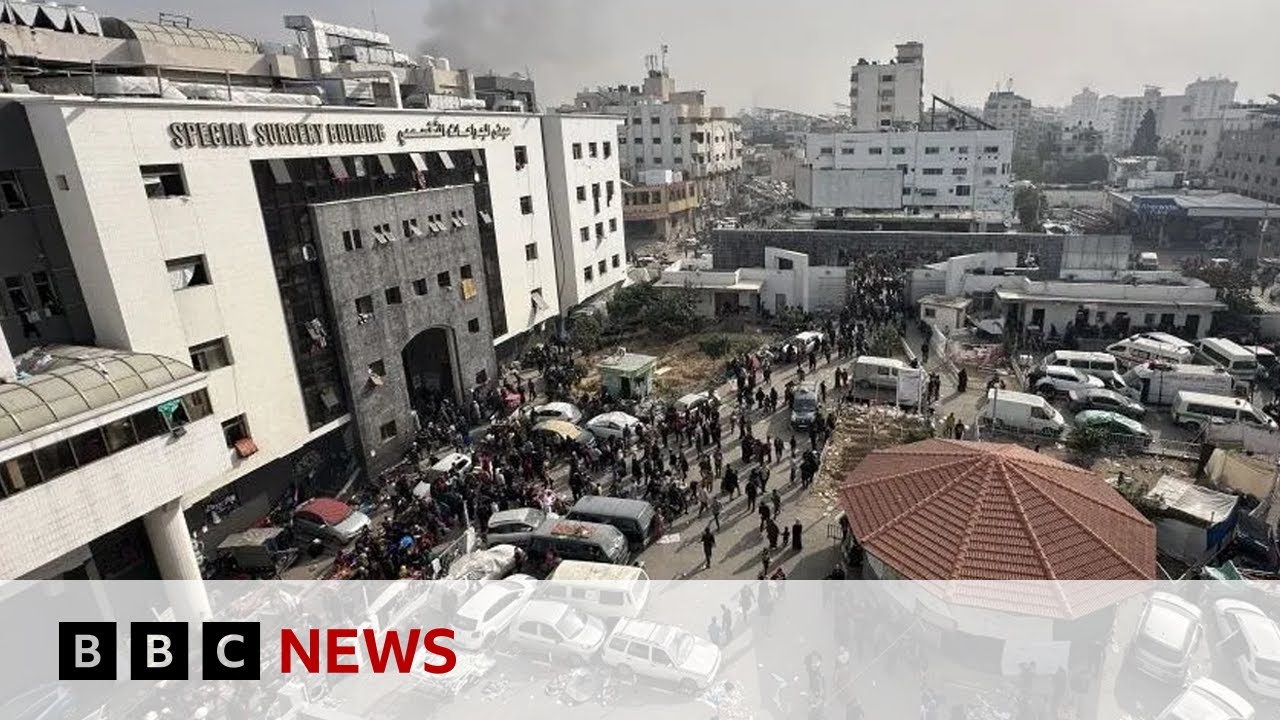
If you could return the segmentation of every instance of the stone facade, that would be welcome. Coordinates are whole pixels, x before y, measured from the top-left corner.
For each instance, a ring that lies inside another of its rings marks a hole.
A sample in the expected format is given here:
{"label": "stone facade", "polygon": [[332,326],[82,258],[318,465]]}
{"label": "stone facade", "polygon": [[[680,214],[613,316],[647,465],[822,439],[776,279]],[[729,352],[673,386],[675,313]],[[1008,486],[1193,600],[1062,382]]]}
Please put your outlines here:
{"label": "stone facade", "polygon": [[[414,369],[404,367],[402,352],[420,333],[434,328],[444,331],[432,337],[434,351],[449,359],[453,399],[467,406],[473,385],[497,377],[474,195],[470,186],[451,187],[314,205],[312,212],[329,295],[332,303],[343,366],[359,436],[372,474],[400,457],[412,441],[416,425],[408,379]],[[360,230],[360,247],[345,234]]]}

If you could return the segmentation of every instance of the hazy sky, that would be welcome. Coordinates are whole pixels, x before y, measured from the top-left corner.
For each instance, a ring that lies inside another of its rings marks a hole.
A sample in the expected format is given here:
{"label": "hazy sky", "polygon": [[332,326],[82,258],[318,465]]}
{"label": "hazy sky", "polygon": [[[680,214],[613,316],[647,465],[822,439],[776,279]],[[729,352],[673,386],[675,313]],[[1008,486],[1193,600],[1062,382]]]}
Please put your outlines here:
{"label": "hazy sky", "polygon": [[849,66],[860,57],[888,60],[897,41],[918,40],[925,44],[926,92],[978,104],[995,85],[1012,78],[1014,90],[1040,104],[1063,105],[1085,84],[1106,93],[1139,94],[1143,84],[1156,84],[1175,94],[1198,76],[1225,75],[1239,82],[1237,99],[1265,100],[1267,93],[1280,92],[1280,44],[1273,33],[1280,24],[1280,0],[923,0],[908,4],[842,0],[426,0],[84,0],[101,14],[154,20],[160,10],[190,14],[195,25],[229,30],[261,39],[290,41],[280,16],[304,13],[335,22],[368,27],[375,12],[378,26],[405,52],[429,51],[476,70],[531,71],[542,103],[566,101],[581,87],[641,82],[645,55],[669,45],[668,65],[679,87],[707,89],[709,101],[735,110],[754,104],[816,112],[834,112],[832,103],[847,101]]}

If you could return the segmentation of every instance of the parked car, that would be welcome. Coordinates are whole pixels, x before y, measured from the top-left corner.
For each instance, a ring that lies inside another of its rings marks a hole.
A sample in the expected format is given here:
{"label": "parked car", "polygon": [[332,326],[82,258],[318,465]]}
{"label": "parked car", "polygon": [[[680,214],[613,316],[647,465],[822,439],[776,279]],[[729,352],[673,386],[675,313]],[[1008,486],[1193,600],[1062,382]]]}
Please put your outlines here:
{"label": "parked car", "polygon": [[720,406],[720,399],[713,389],[706,391],[686,394],[674,402],[674,409],[678,412],[687,412],[698,409],[709,403],[714,407]]}
{"label": "parked car", "polygon": [[534,434],[540,435],[549,440],[557,439],[560,441],[589,447],[595,445],[595,435],[573,424],[560,420],[545,420],[535,424],[531,430]]}
{"label": "parked car", "polygon": [[1280,626],[1259,608],[1249,603],[1232,598],[1222,598],[1213,603],[1214,620],[1219,634],[1219,646],[1224,648],[1227,658],[1237,669],[1245,686],[1252,692],[1271,699],[1280,699]]}
{"label": "parked car", "polygon": [[1036,393],[1048,396],[1065,395],[1071,391],[1092,388],[1103,389],[1104,385],[1100,379],[1072,367],[1052,365],[1044,367],[1034,375],[1033,388]]}
{"label": "parked car", "polygon": [[472,468],[473,461],[470,455],[457,452],[450,452],[431,464],[426,471],[429,478],[444,476],[454,473],[464,475]]}
{"label": "parked car", "polygon": [[639,676],[673,684],[691,696],[711,685],[718,671],[721,660],[721,651],[717,646],[680,628],[648,621],[623,618],[616,624],[602,652],[601,659],[623,676]]}
{"label": "parked car", "polygon": [[1115,412],[1103,410],[1085,410],[1076,414],[1074,421],[1076,426],[1096,429],[1109,435],[1108,441],[1114,444],[1130,445],[1144,447],[1152,441],[1152,434],[1142,423]]}
{"label": "parked car", "polygon": [[1193,654],[1203,635],[1202,613],[1199,607],[1180,597],[1166,592],[1156,592],[1151,595],[1140,617],[1134,639],[1128,648],[1125,660],[1136,670],[1157,680],[1177,685],[1185,683]]}
{"label": "parked car", "polygon": [[530,409],[529,413],[534,422],[545,420],[559,420],[574,424],[580,423],[582,416],[581,410],[571,403],[557,401],[535,406]]}
{"label": "parked car", "polygon": [[1156,720],[1253,720],[1255,716],[1255,708],[1236,692],[1216,681],[1206,677],[1194,681],[1180,694],[1157,716]]}
{"label": "parked car", "polygon": [[460,606],[452,623],[455,633],[454,643],[463,649],[478,650],[489,644],[496,636],[505,631],[512,620],[531,597],[536,587],[535,579],[526,575],[513,575],[504,579],[487,582]]}
{"label": "parked car", "polygon": [[1134,419],[1141,419],[1146,414],[1146,408],[1139,402],[1114,390],[1094,388],[1086,388],[1068,392],[1071,411],[1078,412],[1084,410],[1102,410],[1118,413]]}
{"label": "parked car", "polygon": [[819,398],[816,385],[810,381],[797,386],[793,394],[792,407],[790,418],[791,425],[796,428],[809,428],[816,419],[819,406]]}
{"label": "parked car", "polygon": [[607,629],[600,619],[586,614],[563,602],[535,599],[525,604],[510,627],[509,636],[513,644],[523,650],[554,656],[573,662],[582,662],[594,656],[602,646],[607,636]]}
{"label": "parked car", "polygon": [[624,428],[630,428],[633,439],[636,430],[643,424],[638,418],[620,411],[613,411],[604,413],[593,418],[586,423],[586,429],[599,438],[616,437],[622,437]]}
{"label": "parked car", "polygon": [[301,541],[319,540],[327,545],[344,546],[353,541],[370,527],[371,522],[368,516],[354,509],[345,502],[332,498],[314,498],[303,503],[295,509],[292,519],[292,528],[294,536]]}
{"label": "parked car", "polygon": [[825,337],[823,333],[818,331],[804,331],[797,334],[784,345],[784,353],[786,346],[791,346],[797,354],[806,355],[810,352],[816,351],[821,345]]}
{"label": "parked car", "polygon": [[547,518],[547,513],[538,508],[519,508],[492,513],[486,525],[486,540],[489,545],[510,544],[522,547],[527,544],[530,536]]}

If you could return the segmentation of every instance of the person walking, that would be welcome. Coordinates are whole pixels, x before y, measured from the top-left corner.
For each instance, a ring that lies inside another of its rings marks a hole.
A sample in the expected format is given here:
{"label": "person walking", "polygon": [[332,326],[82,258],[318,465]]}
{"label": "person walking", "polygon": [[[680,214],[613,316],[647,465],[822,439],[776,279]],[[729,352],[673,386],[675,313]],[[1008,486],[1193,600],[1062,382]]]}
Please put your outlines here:
{"label": "person walking", "polygon": [[768,549],[771,551],[777,549],[777,544],[779,537],[780,531],[779,527],[775,521],[771,519],[767,521],[766,530],[766,534],[768,541]]}
{"label": "person walking", "polygon": [[721,523],[720,516],[722,507],[718,496],[713,496],[711,500],[710,508],[716,525],[716,531],[719,532],[721,528]]}
{"label": "person walking", "polygon": [[712,558],[713,550],[716,544],[716,539],[709,524],[701,534],[701,540],[703,547],[705,562],[705,568],[710,570],[712,563]]}
{"label": "person walking", "polygon": [[965,368],[960,368],[957,375],[957,391],[962,394],[966,391],[968,380],[968,375]]}
{"label": "person walking", "polygon": [[792,550],[799,553],[802,549],[802,539],[801,541],[802,526],[798,518],[793,523],[791,527],[791,540]]}
{"label": "person walking", "polygon": [[770,501],[773,507],[773,514],[775,518],[780,515],[781,497],[776,487],[770,492]]}
{"label": "person walking", "polygon": [[770,520],[772,514],[768,505],[764,503],[760,503],[758,507],[758,511],[760,518],[760,523],[759,530],[763,532]]}
{"label": "person walking", "polygon": [[745,493],[747,500],[745,511],[749,513],[755,511],[758,494],[758,488],[754,476],[748,480],[745,489]]}

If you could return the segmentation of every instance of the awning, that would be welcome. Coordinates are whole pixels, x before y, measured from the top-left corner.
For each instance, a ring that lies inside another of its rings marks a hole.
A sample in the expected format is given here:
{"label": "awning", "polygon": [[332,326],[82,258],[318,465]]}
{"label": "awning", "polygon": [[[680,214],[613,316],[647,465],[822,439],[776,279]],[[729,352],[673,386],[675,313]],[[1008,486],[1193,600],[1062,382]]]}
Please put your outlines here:
{"label": "awning", "polygon": [[471,152],[474,163],[476,167],[484,167],[483,153],[478,149],[472,149]]}
{"label": "awning", "polygon": [[437,155],[445,168],[449,170],[454,170],[456,167],[448,151],[437,151]]}
{"label": "awning", "polygon": [[381,154],[377,156],[381,168],[384,174],[389,175],[394,175],[396,171],[394,165],[390,156],[386,154]]}
{"label": "awning", "polygon": [[549,306],[543,297],[541,289],[531,291],[531,299],[533,307],[536,311],[540,312],[548,310]]}
{"label": "awning", "polygon": [[276,158],[268,159],[268,164],[276,184],[289,184],[291,181],[291,177],[288,171],[287,165],[283,159]]}
{"label": "awning", "polygon": [[254,454],[259,450],[252,438],[246,437],[236,441],[234,445],[237,455],[241,458],[247,458]]}
{"label": "awning", "polygon": [[344,164],[341,158],[332,156],[327,158],[328,165],[335,179],[342,180],[346,180],[350,177]]}
{"label": "awning", "polygon": [[409,156],[416,170],[423,173],[427,172],[427,166],[424,158],[421,153],[414,152],[409,154]]}

